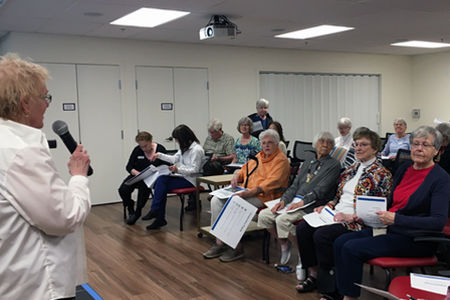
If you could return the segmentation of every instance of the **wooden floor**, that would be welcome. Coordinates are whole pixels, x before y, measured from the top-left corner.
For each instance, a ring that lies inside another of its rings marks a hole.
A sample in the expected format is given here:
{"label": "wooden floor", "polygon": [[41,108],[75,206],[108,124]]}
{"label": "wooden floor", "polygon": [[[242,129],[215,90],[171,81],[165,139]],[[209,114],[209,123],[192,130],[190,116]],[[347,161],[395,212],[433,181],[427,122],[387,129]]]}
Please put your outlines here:
{"label": "wooden floor", "polygon": [[[88,272],[89,284],[103,299],[300,299],[311,300],[320,298],[318,293],[298,294],[294,288],[297,282],[295,273],[287,274],[277,272],[273,265],[279,258],[279,246],[272,242],[270,250],[271,264],[267,265],[261,259],[262,233],[254,233],[244,239],[246,257],[242,260],[229,263],[222,263],[218,259],[206,260],[201,256],[211,245],[213,240],[209,237],[198,238],[194,214],[190,213],[185,214],[184,231],[180,233],[178,220],[180,203],[177,197],[170,197],[168,201],[167,214],[168,225],[157,231],[147,231],[145,227],[151,222],[139,220],[133,227],[123,223],[122,204],[112,204],[93,207],[85,227],[86,248],[88,260]],[[376,270],[375,275],[371,276],[365,271],[366,283],[379,287],[383,287],[384,273],[380,270]],[[208,202],[203,199],[202,225],[209,225]],[[361,299],[380,299],[374,296],[363,293]],[[144,211],[148,212],[148,203]]]}

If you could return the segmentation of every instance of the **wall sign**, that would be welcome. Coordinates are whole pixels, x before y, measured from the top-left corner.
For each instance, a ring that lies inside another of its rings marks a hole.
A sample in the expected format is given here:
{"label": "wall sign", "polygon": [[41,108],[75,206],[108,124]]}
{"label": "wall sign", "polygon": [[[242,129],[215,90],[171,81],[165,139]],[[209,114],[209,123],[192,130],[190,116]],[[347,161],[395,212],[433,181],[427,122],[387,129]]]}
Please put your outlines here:
{"label": "wall sign", "polygon": [[161,103],[161,110],[165,111],[166,110],[173,110],[173,103]]}
{"label": "wall sign", "polygon": [[76,109],[76,104],[74,103],[63,103],[63,111],[75,111]]}

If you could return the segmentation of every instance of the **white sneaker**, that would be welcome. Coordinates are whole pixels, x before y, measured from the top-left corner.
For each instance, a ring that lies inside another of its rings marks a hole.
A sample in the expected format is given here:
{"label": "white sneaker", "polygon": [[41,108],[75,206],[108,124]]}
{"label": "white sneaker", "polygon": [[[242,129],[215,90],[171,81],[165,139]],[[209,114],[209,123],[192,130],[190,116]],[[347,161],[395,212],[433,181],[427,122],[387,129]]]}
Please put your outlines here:
{"label": "white sneaker", "polygon": [[291,252],[292,244],[289,239],[287,243],[287,248],[284,252],[282,249],[281,254],[280,264],[282,265],[286,265],[289,261],[291,257]]}
{"label": "white sneaker", "polygon": [[299,281],[304,281],[306,278],[306,271],[303,267],[302,269],[302,265],[300,262],[296,267],[296,276]]}

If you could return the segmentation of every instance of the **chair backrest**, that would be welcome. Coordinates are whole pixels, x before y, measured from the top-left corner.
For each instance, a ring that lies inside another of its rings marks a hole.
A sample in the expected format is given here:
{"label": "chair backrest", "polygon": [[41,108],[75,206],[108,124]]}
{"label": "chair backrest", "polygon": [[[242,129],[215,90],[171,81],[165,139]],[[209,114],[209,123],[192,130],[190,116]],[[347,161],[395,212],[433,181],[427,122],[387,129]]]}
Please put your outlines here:
{"label": "chair backrest", "polygon": [[398,151],[391,170],[393,176],[400,165],[406,162],[411,161],[411,151],[409,150],[403,149],[399,149]]}
{"label": "chair backrest", "polygon": [[295,141],[292,154],[295,161],[303,162],[307,159],[311,159],[315,157],[316,153],[313,147],[311,142],[297,141]]}
{"label": "chair backrest", "polygon": [[290,141],[285,141],[286,148],[288,148],[288,147],[290,143]]}

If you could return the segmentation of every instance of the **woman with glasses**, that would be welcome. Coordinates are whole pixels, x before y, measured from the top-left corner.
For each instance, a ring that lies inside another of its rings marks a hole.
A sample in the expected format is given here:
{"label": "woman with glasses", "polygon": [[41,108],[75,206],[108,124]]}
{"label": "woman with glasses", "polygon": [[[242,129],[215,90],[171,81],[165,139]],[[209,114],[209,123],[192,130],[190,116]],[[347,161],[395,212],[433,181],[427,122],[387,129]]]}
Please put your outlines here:
{"label": "woman with glasses", "polygon": [[[335,211],[334,221],[338,223],[318,227],[314,227],[305,222],[300,223],[297,227],[296,232],[299,252],[303,267],[307,269],[309,275],[306,280],[296,286],[298,293],[310,292],[316,289],[323,294],[322,299],[332,299],[339,298],[335,285],[334,270],[333,244],[336,238],[346,233],[362,230],[363,226],[355,211],[356,207],[356,196],[360,195],[385,197],[389,194],[392,183],[391,173],[383,167],[376,156],[381,144],[378,134],[362,126],[354,132],[353,136],[355,152],[357,160],[355,164],[346,169],[341,175],[336,195],[334,199],[325,205]],[[325,206],[321,206],[314,209],[314,211],[320,213]]]}
{"label": "woman with glasses", "polygon": [[434,244],[425,242],[419,243],[412,241],[422,230],[441,232],[448,218],[448,209],[450,198],[450,177],[440,166],[434,163],[433,158],[438,152],[442,141],[442,135],[432,127],[421,126],[411,134],[411,156],[412,162],[406,163],[399,168],[394,178],[393,189],[388,198],[388,210],[376,212],[379,218],[383,224],[387,225],[387,231],[380,235],[375,236],[372,228],[367,228],[359,232],[350,233],[342,236],[335,241],[335,258],[338,290],[341,294],[345,295],[344,299],[355,299],[360,296],[360,288],[353,283],[361,283],[363,265],[365,261],[377,257],[420,257],[431,256],[436,248]]}
{"label": "woman with glasses", "polygon": [[41,66],[21,59],[17,55],[8,54],[0,58],[0,232],[0,299],[75,299],[75,286],[87,282],[86,267],[82,226],[89,213],[91,205],[87,175],[90,159],[83,147],[79,144],[68,161],[68,169],[72,176],[66,185],[57,170],[51,155],[45,135],[42,131],[44,115],[51,99],[46,86],[46,81],[49,77],[47,70]]}
{"label": "woman with glasses", "polygon": [[383,150],[381,151],[382,155],[389,157],[390,160],[395,160],[396,156],[399,149],[403,149],[410,150],[410,143],[409,134],[406,134],[407,125],[404,119],[399,118],[394,121],[394,126],[395,134],[390,135]]}
{"label": "woman with glasses", "polygon": [[249,154],[255,155],[261,151],[261,147],[259,139],[251,135],[253,128],[253,124],[252,120],[248,117],[242,117],[238,122],[237,130],[241,133],[241,137],[237,139],[234,145],[233,152],[233,158],[232,162],[235,163],[244,164],[247,162]]}

